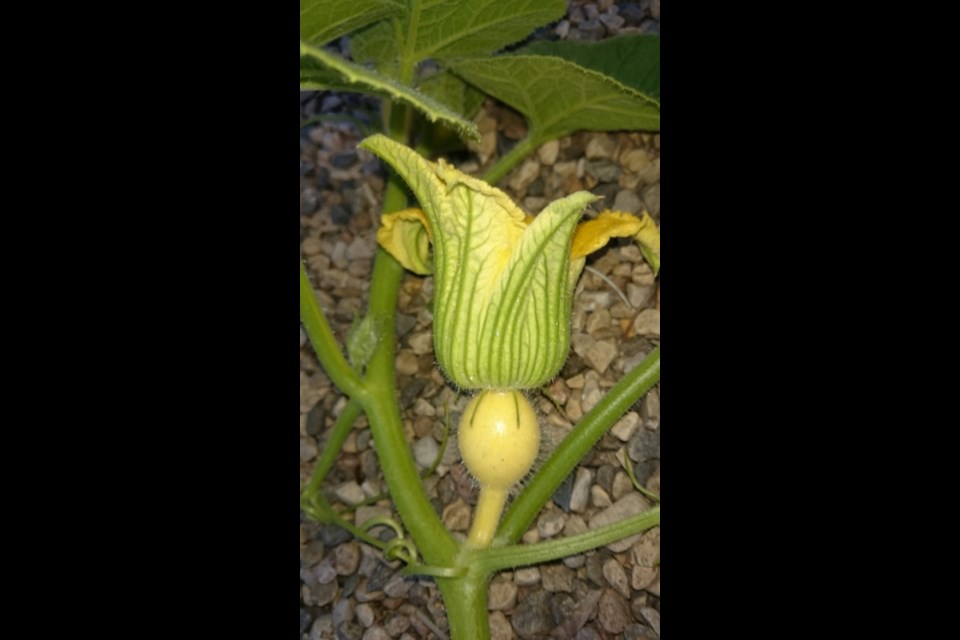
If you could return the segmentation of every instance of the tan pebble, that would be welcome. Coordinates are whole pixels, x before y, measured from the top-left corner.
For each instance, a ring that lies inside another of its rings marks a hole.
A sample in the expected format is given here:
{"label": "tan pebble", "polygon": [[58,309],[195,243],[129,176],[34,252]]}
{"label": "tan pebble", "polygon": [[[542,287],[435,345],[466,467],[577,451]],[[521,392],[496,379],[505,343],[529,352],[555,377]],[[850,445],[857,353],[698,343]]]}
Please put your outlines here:
{"label": "tan pebble", "polygon": [[611,318],[609,310],[605,309],[600,309],[587,316],[585,327],[588,334],[595,334],[598,330],[606,328],[610,325]]}
{"label": "tan pebble", "polygon": [[660,336],[660,311],[656,309],[648,309],[641,312],[637,317],[633,324],[633,330],[636,335],[647,336]]}
{"label": "tan pebble", "polygon": [[320,254],[322,251],[322,244],[318,237],[309,237],[304,240],[302,247],[304,254],[308,256],[312,256]]}
{"label": "tan pebble", "polygon": [[538,157],[543,165],[549,166],[555,164],[560,148],[559,141],[554,140],[541,145],[537,152]]}
{"label": "tan pebble", "polygon": [[539,175],[540,165],[537,160],[531,158],[526,160],[519,170],[515,172],[513,176],[508,183],[511,189],[515,191],[521,191],[526,189]]}
{"label": "tan pebble", "polygon": [[490,640],[512,640],[516,637],[513,629],[510,623],[502,611],[493,611],[490,615],[488,620],[490,631]]}
{"label": "tan pebble", "polygon": [[398,354],[395,363],[397,372],[403,375],[411,376],[416,374],[419,370],[418,356],[408,349],[401,349]]}
{"label": "tan pebble", "polygon": [[512,608],[516,605],[517,597],[517,587],[513,582],[501,581],[493,581],[489,588],[488,608],[492,611],[507,610]]}
{"label": "tan pebble", "polygon": [[415,403],[413,408],[415,415],[421,416],[432,417],[436,415],[436,410],[430,402],[423,398],[418,398]]}
{"label": "tan pebble", "polygon": [[357,444],[357,440],[356,431],[351,431],[347,436],[344,442],[342,449],[345,453],[352,454],[358,453],[359,451]]}
{"label": "tan pebble", "polygon": [[652,585],[658,574],[658,569],[649,567],[634,566],[631,572],[631,587],[635,590],[639,591],[644,590]]}
{"label": "tan pebble", "polygon": [[631,172],[638,174],[644,171],[651,166],[651,161],[648,154],[645,150],[635,149],[624,154],[622,160],[625,167]]}
{"label": "tan pebble", "polygon": [[583,411],[581,403],[581,390],[577,389],[572,393],[565,406],[565,411],[569,419],[575,422],[579,421],[583,416]]}
{"label": "tan pebble", "polygon": [[614,500],[618,500],[635,490],[633,483],[625,472],[621,471],[615,475],[612,485],[612,497]]}
{"label": "tan pebble", "polygon": [[603,159],[613,157],[616,147],[616,143],[609,135],[603,134],[596,134],[590,138],[585,150],[585,155],[587,159]]}
{"label": "tan pebble", "polygon": [[540,580],[540,571],[538,567],[527,567],[525,568],[517,569],[515,575],[515,581],[518,586],[531,586],[538,583]]}
{"label": "tan pebble", "polygon": [[622,189],[627,189],[634,190],[641,182],[641,178],[636,174],[626,172],[622,172],[618,179],[618,186]]}
{"label": "tan pebble", "polygon": [[571,389],[582,389],[585,381],[583,373],[580,373],[566,380],[566,385]]}
{"label": "tan pebble", "polygon": [[465,531],[469,528],[471,512],[470,508],[463,500],[458,498],[455,502],[447,506],[443,511],[442,520],[447,529],[451,531]]}
{"label": "tan pebble", "polygon": [[566,537],[577,535],[588,531],[587,525],[583,517],[575,513],[568,516],[563,532]]}
{"label": "tan pebble", "polygon": [[598,606],[598,619],[603,629],[612,634],[621,634],[633,618],[627,602],[620,594],[611,589],[605,589],[600,599]]}
{"label": "tan pebble", "polygon": [[547,387],[546,394],[561,406],[565,404],[569,396],[569,390],[563,379],[557,379]]}
{"label": "tan pebble", "polygon": [[421,332],[413,333],[408,337],[407,341],[414,354],[421,355],[426,354],[431,352],[433,347],[432,342],[432,331],[423,331]]}
{"label": "tan pebble", "polygon": [[630,411],[621,418],[611,429],[611,433],[616,437],[623,442],[628,442],[633,436],[640,423],[640,417],[638,413],[634,411]]}
{"label": "tan pebble", "polygon": [[602,570],[603,574],[609,585],[625,598],[629,598],[631,594],[626,572],[621,564],[614,558],[610,558],[604,564]]}
{"label": "tan pebble", "polygon": [[659,569],[658,569],[656,578],[654,580],[646,589],[647,592],[659,598],[660,596],[660,582]]}
{"label": "tan pebble", "polygon": [[660,527],[654,527],[643,534],[640,538],[631,548],[631,561],[637,566],[654,567],[658,565],[660,560]]}
{"label": "tan pebble", "polygon": [[[585,362],[600,374],[604,373],[618,353],[618,349],[612,341],[607,340],[598,341],[582,356]],[[593,402],[589,408],[591,408],[597,403]],[[586,394],[583,400],[587,400]],[[590,400],[593,400],[593,396],[590,396]]]}
{"label": "tan pebble", "polygon": [[619,320],[628,319],[631,323],[635,316],[637,310],[621,301],[619,301],[610,307],[610,312],[611,318]]}
{"label": "tan pebble", "polygon": [[600,485],[595,485],[590,488],[591,497],[591,501],[594,506],[600,508],[606,508],[612,505],[611,499],[608,493]]}
{"label": "tan pebble", "polygon": [[368,260],[374,256],[374,244],[371,239],[357,236],[347,249],[346,255],[349,260]]}
{"label": "tan pebble", "polygon": [[630,278],[632,274],[632,265],[626,263],[622,263],[615,266],[612,271],[610,275],[614,276],[626,278]]}

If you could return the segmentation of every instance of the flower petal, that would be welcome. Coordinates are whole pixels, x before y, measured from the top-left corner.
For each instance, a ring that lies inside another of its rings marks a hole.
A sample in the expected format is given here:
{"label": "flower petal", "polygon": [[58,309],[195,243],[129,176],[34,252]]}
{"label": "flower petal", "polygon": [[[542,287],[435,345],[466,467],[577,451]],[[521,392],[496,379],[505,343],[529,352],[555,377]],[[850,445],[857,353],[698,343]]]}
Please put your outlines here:
{"label": "flower petal", "polygon": [[571,256],[574,266],[579,265],[578,274],[587,255],[604,247],[614,237],[632,237],[639,243],[642,254],[657,274],[660,267],[660,235],[656,224],[646,212],[639,218],[629,213],[606,210],[598,215],[596,219],[579,224],[575,233],[571,250]]}
{"label": "flower petal", "polygon": [[[572,285],[568,276],[570,260],[569,248],[576,223],[585,207],[600,198],[588,192],[578,192],[552,203],[540,213],[522,235],[514,249],[485,310],[476,340],[478,356],[475,375],[482,386],[490,388],[530,388],[542,386],[556,375],[566,359],[569,351]],[[482,345],[498,345],[495,349],[479,347]]]}
{"label": "flower petal", "polygon": [[570,248],[575,226],[585,206],[598,198],[583,191],[553,203],[532,220],[503,192],[444,163],[428,162],[413,150],[382,135],[374,135],[360,144],[388,162],[412,189],[427,216],[433,244],[434,289],[433,323],[435,356],[448,377],[462,388],[534,388],[556,375],[568,354],[572,288],[576,281],[570,277]]}
{"label": "flower petal", "polygon": [[381,216],[381,225],[377,232],[377,242],[407,269],[421,275],[427,275],[433,272],[430,262],[429,247],[431,239],[429,221],[421,209],[411,208]]}

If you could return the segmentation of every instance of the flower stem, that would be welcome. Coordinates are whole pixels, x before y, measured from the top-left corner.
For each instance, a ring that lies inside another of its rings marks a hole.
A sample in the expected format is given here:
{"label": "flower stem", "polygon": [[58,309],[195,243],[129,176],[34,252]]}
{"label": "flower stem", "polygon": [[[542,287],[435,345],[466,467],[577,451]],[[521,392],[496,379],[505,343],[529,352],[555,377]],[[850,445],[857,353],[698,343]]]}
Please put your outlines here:
{"label": "flower stem", "polygon": [[469,534],[467,544],[473,548],[485,548],[490,544],[496,531],[507,497],[507,493],[505,489],[489,487],[481,487],[472,525]]}

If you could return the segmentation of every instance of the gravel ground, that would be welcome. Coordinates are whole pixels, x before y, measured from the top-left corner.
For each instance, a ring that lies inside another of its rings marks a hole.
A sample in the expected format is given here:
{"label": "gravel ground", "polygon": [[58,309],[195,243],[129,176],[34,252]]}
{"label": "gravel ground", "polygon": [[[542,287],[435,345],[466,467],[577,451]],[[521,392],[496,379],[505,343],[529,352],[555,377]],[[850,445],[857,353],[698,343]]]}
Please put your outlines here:
{"label": "gravel ground", "polygon": [[[498,574],[489,588],[492,638],[659,638],[659,527],[644,534],[564,561]],[[300,132],[300,251],[336,334],[343,339],[353,319],[366,305],[384,172],[378,160],[354,147],[365,136],[352,123],[326,123]],[[560,440],[618,379],[660,342],[659,285],[632,242],[618,240],[592,257],[575,293],[570,357],[558,379],[530,398],[540,413],[546,448]],[[438,591],[430,580],[402,579],[399,563],[384,563],[379,551],[358,542],[340,528],[312,523],[300,515],[300,638],[344,638],[352,640],[446,638],[447,623]],[[499,185],[531,214],[553,200],[583,188],[606,198],[592,213],[606,206],[635,213],[647,209],[659,223],[660,138],[658,134],[579,134],[547,144]],[[604,437],[523,538],[529,542],[577,533],[649,509],[650,502],[634,489],[617,456],[625,450],[640,480],[659,495],[660,473],[659,384]],[[433,280],[407,274],[399,297],[397,373],[405,426],[419,468],[429,468],[440,453],[446,422],[455,425],[468,399],[448,384],[434,365],[429,307]],[[345,403],[318,365],[300,329],[300,479],[304,483],[334,421]],[[596,39],[631,31],[659,33],[659,1],[572,3],[568,17],[541,35],[574,39]],[[386,491],[365,420],[360,418],[325,484],[329,500],[344,507]],[[448,528],[465,536],[477,495],[452,445],[425,484]],[[475,160],[458,166],[475,175],[526,132],[522,118],[489,102],[478,120],[482,135]],[[301,94],[301,120],[318,113],[365,117],[374,103],[353,95]],[[354,522],[393,513],[388,500],[353,511]]]}

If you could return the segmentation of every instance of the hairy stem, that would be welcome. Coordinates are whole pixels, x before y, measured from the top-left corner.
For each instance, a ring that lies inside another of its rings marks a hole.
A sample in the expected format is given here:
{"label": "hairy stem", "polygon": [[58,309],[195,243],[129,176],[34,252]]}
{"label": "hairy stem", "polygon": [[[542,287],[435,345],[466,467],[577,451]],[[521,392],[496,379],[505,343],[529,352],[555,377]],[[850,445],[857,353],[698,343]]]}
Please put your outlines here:
{"label": "hairy stem", "polygon": [[314,467],[310,482],[303,491],[303,495],[309,499],[318,492],[327,474],[336,460],[353,425],[362,412],[361,406],[355,399],[351,399],[344,408],[336,420],[332,430]]}
{"label": "hairy stem", "polygon": [[[427,563],[441,566],[450,564],[455,556],[457,545],[438,517],[427,496],[414,462],[406,437],[398,405],[395,375],[395,354],[396,346],[395,323],[398,291],[404,270],[395,259],[382,249],[378,249],[374,264],[368,314],[372,315],[378,338],[377,346],[368,364],[365,382],[366,393],[360,401],[367,415],[385,479],[395,506]],[[382,211],[387,213],[405,208],[407,202],[405,193],[396,175],[390,177]]]}
{"label": "hairy stem", "polygon": [[361,394],[363,390],[363,383],[346,360],[313,291],[302,260],[300,264],[300,317],[318,359],[333,382],[342,392],[351,397]]}
{"label": "hairy stem", "polygon": [[546,562],[578,554],[635,535],[660,523],[660,509],[659,505],[648,511],[598,529],[573,536],[533,544],[513,545],[476,551],[473,560],[480,569],[491,572],[516,567]]}
{"label": "hairy stem", "polygon": [[453,640],[490,640],[487,591],[491,573],[485,572],[471,571],[468,575],[456,578],[437,578],[436,581],[442,595],[450,627],[450,635]]}

